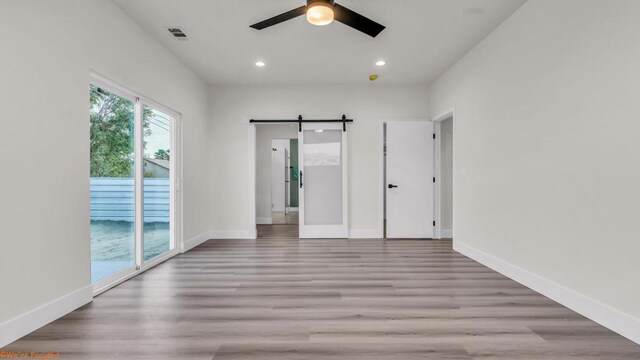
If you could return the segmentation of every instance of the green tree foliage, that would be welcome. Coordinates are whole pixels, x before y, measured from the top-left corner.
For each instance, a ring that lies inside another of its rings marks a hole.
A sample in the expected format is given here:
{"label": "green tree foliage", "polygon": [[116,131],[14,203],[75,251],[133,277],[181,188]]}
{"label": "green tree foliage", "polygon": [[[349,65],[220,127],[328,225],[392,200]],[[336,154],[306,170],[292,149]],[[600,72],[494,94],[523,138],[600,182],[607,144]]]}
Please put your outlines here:
{"label": "green tree foliage", "polygon": [[160,149],[155,152],[154,157],[155,159],[164,160],[170,160],[170,149],[165,149],[167,150],[161,149]]}
{"label": "green tree foliage", "polygon": [[[133,167],[134,155],[134,106],[133,102],[91,85],[90,92],[90,165],[91,177],[133,177],[134,173]],[[144,132],[150,135],[149,124],[149,119],[152,115],[150,110],[145,108],[143,112]]]}

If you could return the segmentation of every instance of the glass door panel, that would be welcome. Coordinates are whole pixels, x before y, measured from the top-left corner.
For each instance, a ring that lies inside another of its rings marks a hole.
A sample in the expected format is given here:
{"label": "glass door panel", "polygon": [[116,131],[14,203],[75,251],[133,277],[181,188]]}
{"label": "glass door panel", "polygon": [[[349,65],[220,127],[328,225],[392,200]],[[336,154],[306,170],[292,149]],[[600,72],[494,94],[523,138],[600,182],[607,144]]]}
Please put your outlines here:
{"label": "glass door panel", "polygon": [[107,80],[92,75],[90,89],[90,175],[91,281],[95,292],[99,293],[113,286],[127,276],[143,271],[175,254],[176,233],[174,207],[177,190],[175,172],[176,167],[175,150],[178,115],[150,102]]}
{"label": "glass door panel", "polygon": [[144,125],[144,174],[143,195],[144,213],[143,236],[144,262],[152,259],[173,249],[172,224],[172,170],[171,152],[172,132],[174,118],[166,113],[145,105],[143,109]]}
{"label": "glass door panel", "polygon": [[91,282],[93,283],[135,266],[135,231],[134,140],[134,101],[117,95],[99,87],[90,85],[90,200],[91,250]]}
{"label": "glass door panel", "polygon": [[340,125],[324,123],[326,124],[305,124],[301,135],[300,158],[301,163],[300,178],[300,238],[348,238],[347,230],[346,169],[346,134]]}

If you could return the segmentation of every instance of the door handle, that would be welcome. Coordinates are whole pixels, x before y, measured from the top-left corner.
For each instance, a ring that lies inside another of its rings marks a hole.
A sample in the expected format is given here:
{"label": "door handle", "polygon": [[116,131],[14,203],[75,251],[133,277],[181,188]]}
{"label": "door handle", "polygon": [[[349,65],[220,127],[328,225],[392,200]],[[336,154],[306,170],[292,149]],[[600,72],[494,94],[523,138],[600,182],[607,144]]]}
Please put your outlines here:
{"label": "door handle", "polygon": [[398,188],[398,186],[393,184],[389,184],[388,187],[389,189]]}
{"label": "door handle", "polygon": [[303,187],[303,173],[301,170],[299,173],[300,179],[299,178],[300,185],[301,190]]}

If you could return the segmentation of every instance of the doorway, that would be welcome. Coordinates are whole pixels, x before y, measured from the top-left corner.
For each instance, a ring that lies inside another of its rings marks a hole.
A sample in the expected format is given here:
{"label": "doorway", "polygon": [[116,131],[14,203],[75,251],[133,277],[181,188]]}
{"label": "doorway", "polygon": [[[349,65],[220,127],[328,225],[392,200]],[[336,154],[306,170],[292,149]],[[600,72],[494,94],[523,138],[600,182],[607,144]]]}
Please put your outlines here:
{"label": "doorway", "polygon": [[454,137],[454,127],[455,123],[454,112],[455,111],[451,110],[438,117],[434,118],[435,142],[435,176],[440,180],[436,183],[435,190],[435,232],[434,237],[438,239],[452,239],[454,236],[453,232],[454,226]]}
{"label": "doorway", "polygon": [[256,163],[255,161],[256,179],[255,197],[257,238],[261,239],[270,238],[298,238],[298,150],[298,127],[294,124],[265,124],[256,126],[255,149]]}
{"label": "doorway", "polygon": [[[250,222],[256,224],[256,238],[285,237],[327,239],[332,238],[348,238],[348,207],[347,124],[354,121],[343,116],[342,120],[300,120],[296,121],[260,120],[251,120],[248,125],[248,130],[250,150],[249,167],[252,173],[249,178]],[[284,142],[279,143],[274,141],[289,140],[287,150]],[[284,199],[284,205],[273,200]],[[284,194],[284,197],[280,195],[275,199],[273,194]],[[292,151],[297,144],[298,152]],[[297,154],[298,164],[293,161]]]}
{"label": "doorway", "polygon": [[272,212],[271,216],[273,225],[296,225],[299,223],[298,192],[299,179],[298,170],[298,139],[272,139],[271,180],[271,192]]}

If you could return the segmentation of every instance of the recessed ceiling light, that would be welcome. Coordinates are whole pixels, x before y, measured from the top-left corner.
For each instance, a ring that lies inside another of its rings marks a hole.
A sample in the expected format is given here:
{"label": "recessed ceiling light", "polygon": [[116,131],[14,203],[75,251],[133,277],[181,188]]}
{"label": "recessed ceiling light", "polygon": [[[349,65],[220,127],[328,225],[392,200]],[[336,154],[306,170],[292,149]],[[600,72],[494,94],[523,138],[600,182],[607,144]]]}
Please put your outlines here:
{"label": "recessed ceiling light", "polygon": [[381,60],[377,62],[376,63],[377,66],[382,66],[386,65],[386,62],[383,60]]}
{"label": "recessed ceiling light", "polygon": [[258,61],[254,64],[259,67],[264,67],[266,64],[265,63],[261,61]]}

